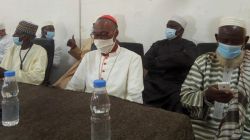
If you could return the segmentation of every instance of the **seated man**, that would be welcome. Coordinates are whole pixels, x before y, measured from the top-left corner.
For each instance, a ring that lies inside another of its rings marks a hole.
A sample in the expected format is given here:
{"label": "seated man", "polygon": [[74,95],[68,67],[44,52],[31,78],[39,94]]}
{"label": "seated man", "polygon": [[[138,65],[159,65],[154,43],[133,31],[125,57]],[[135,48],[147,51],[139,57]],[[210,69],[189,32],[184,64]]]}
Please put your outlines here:
{"label": "seated man", "polygon": [[[249,80],[250,70],[250,50],[243,50],[249,38],[246,34],[246,29],[243,21],[239,19],[230,17],[221,18],[219,29],[218,27],[218,34],[215,35],[218,45],[217,51],[204,54],[198,57],[194,63],[182,86],[181,93],[181,101],[183,105],[188,111],[192,120],[193,129],[197,140],[211,139],[228,140],[250,139],[250,110],[249,106],[250,84]],[[228,85],[225,90],[223,86],[219,86],[227,81]]]}
{"label": "seated man", "polygon": [[94,40],[94,43],[97,48],[98,49],[87,53],[83,58],[76,72],[67,86],[67,90],[68,89],[90,93],[94,91],[93,81],[97,79],[102,79],[106,80],[107,84],[107,90],[108,94],[124,99],[140,103],[142,103],[142,97],[141,93],[143,89],[143,73],[142,66],[141,57],[135,53],[119,46],[116,39],[118,34],[118,30],[117,21],[113,17],[108,15],[104,15],[97,19],[97,20],[93,25],[93,29],[92,36]]}
{"label": "seated man", "polygon": [[143,102],[148,105],[165,109],[171,111],[182,113],[183,111],[180,101],[180,93],[181,85],[186,77],[186,76],[196,57],[195,44],[191,41],[182,38],[183,33],[186,25],[186,21],[182,18],[178,16],[174,16],[167,22],[165,34],[166,34],[166,39],[155,42],[145,55],[143,60],[143,64],[144,68],[147,72],[145,76],[144,83],[145,88],[143,92]]}
{"label": "seated man", "polygon": [[[45,22],[41,28],[41,38],[44,38],[50,40],[54,40],[55,33],[55,29],[53,23],[49,21],[47,22]],[[54,52],[53,65],[55,67],[59,66],[61,59],[62,48],[55,42],[55,48]]]}
{"label": "seated man", "polygon": [[13,41],[12,37],[6,34],[5,27],[4,23],[0,23],[0,64],[1,62],[3,58],[3,57],[8,49],[9,48],[12,46],[13,46]]}
{"label": "seated man", "polygon": [[21,21],[17,27],[15,32],[13,36],[13,38],[15,45],[10,48],[6,53],[1,64],[0,65],[0,76],[3,77],[3,72],[7,70],[14,70],[16,73],[16,80],[19,82],[27,83],[31,84],[38,85],[42,83],[44,79],[46,67],[47,65],[47,54],[44,48],[41,47],[32,43],[32,39],[34,39],[38,26],[33,24],[26,21]]}
{"label": "seated man", "polygon": [[54,86],[63,89],[65,89],[66,86],[73,76],[77,69],[81,61],[83,56],[88,52],[89,52],[93,43],[93,39],[88,39],[84,40],[84,44],[83,44],[82,48],[77,47],[76,42],[74,38],[74,36],[73,35],[71,40],[70,38],[67,43],[67,46],[71,47],[68,53],[76,59],[78,59],[77,60],[69,70],[58,80],[52,85]]}

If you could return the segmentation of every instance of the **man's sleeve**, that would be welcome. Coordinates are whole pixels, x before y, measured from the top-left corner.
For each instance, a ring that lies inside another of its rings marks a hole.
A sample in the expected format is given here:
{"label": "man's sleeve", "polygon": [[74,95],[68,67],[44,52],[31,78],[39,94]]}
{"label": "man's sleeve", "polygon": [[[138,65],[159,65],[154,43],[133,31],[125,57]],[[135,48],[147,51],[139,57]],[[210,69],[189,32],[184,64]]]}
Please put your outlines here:
{"label": "man's sleeve", "polygon": [[0,55],[1,60],[2,60],[4,56],[8,51],[10,48],[14,46],[14,44],[11,38],[10,39],[6,41],[2,47],[3,47],[4,51],[4,52],[5,53],[1,54]]}
{"label": "man's sleeve", "polygon": [[87,61],[88,57],[84,57],[82,60],[75,73],[69,82],[66,87],[66,89],[76,91],[80,91],[84,92],[85,91],[85,87],[86,71]]}
{"label": "man's sleeve", "polygon": [[245,140],[249,140],[250,138],[250,104],[248,104],[247,109],[246,118],[244,119],[246,119],[244,127],[243,136],[243,138],[241,139]]}
{"label": "man's sleeve", "polygon": [[181,100],[182,104],[189,112],[191,117],[195,119],[204,119],[206,118],[208,114],[207,114],[209,107],[209,106],[206,102],[204,96],[204,92],[205,90],[203,88],[203,80],[202,71],[200,70],[200,66],[195,62],[185,80],[182,86],[180,96],[181,94]]}
{"label": "man's sleeve", "polygon": [[133,101],[139,103],[143,103],[142,98],[142,92],[144,88],[143,83],[143,71],[141,58],[140,56],[136,56],[131,59],[131,60],[129,68],[127,84],[127,91],[128,91],[127,95],[127,99],[131,101]]}
{"label": "man's sleeve", "polygon": [[146,53],[143,58],[143,67],[147,70],[154,69],[156,68],[156,64],[155,66],[157,59],[156,61],[157,53],[157,47],[158,49],[157,45],[158,47],[157,43],[154,43]]}
{"label": "man's sleeve", "polygon": [[78,60],[82,59],[81,58],[81,56],[82,52],[80,48],[76,47],[73,48],[68,51],[68,52],[71,56]]}
{"label": "man's sleeve", "polygon": [[13,54],[14,49],[13,48],[15,47],[12,47],[10,48],[6,51],[4,55],[1,63],[0,66],[1,67],[5,69],[8,69],[8,67],[11,61],[12,61],[12,57],[11,57]]}
{"label": "man's sleeve", "polygon": [[[15,47],[10,47],[5,53],[1,62],[0,67],[3,69],[8,70],[9,66],[9,64],[12,62],[12,58],[14,49],[13,48]],[[1,71],[0,76],[1,78],[4,77],[4,71]]]}

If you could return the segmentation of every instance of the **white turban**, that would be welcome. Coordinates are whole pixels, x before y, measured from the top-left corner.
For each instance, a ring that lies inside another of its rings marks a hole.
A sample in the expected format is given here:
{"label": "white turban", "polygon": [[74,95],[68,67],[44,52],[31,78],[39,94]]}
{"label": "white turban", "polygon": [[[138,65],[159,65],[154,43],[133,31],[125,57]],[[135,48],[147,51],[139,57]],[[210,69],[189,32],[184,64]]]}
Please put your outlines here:
{"label": "white turban", "polygon": [[244,28],[246,27],[244,20],[238,18],[232,17],[224,17],[222,18],[221,19],[219,25],[219,27],[229,25],[238,26]]}
{"label": "white turban", "polygon": [[186,20],[182,17],[178,16],[174,15],[176,16],[173,16],[169,19],[178,23],[185,29],[185,28],[187,24]]}
{"label": "white turban", "polygon": [[51,21],[47,21],[43,23],[42,26],[42,27],[51,25],[54,26],[53,22]]}
{"label": "white turban", "polygon": [[0,30],[6,29],[5,28],[5,27],[4,23],[0,23]]}

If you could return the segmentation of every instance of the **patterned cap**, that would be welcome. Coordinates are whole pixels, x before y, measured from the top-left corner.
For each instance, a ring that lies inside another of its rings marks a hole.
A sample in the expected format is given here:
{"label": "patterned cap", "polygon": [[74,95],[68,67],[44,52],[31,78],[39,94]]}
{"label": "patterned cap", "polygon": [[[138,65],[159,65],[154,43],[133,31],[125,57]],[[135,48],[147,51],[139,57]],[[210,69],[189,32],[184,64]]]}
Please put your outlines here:
{"label": "patterned cap", "polygon": [[35,36],[36,32],[38,28],[38,26],[30,22],[25,21],[21,21],[21,23],[20,21],[16,29],[16,32],[19,32],[30,35]]}

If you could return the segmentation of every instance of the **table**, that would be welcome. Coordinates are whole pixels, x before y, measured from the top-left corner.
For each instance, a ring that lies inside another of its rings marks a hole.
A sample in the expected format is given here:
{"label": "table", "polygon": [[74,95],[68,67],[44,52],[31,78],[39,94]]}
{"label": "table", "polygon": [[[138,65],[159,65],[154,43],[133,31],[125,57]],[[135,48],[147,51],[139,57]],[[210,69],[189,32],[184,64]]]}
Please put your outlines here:
{"label": "table", "polygon": [[[52,88],[41,86],[37,86],[25,84],[19,84],[20,94],[19,92],[20,110],[20,121],[18,125],[13,127],[4,127],[0,125],[0,139],[3,140],[90,140],[91,125],[90,118],[91,113],[89,105],[91,94],[83,93]],[[110,113],[111,117],[111,122],[112,140],[188,140],[194,139],[191,124],[188,117],[184,115],[170,112],[161,109],[153,108],[124,100],[114,97],[110,97],[111,105],[111,109]]]}

